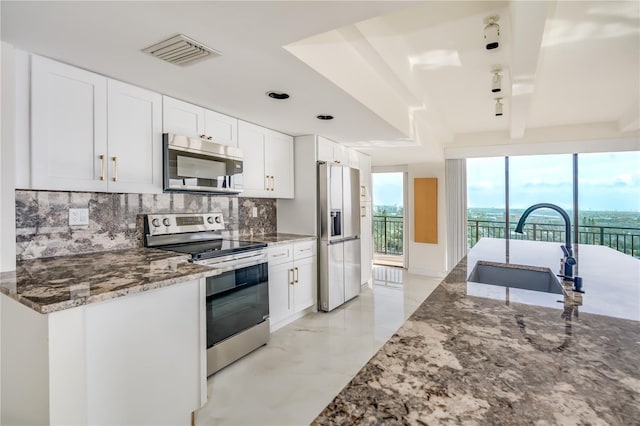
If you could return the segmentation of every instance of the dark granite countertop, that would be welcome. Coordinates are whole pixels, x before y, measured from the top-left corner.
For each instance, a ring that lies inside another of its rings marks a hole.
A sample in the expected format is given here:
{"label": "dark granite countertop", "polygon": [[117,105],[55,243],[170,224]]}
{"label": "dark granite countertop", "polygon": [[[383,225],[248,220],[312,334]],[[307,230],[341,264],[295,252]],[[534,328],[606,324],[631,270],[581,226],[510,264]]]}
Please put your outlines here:
{"label": "dark granite countertop", "polygon": [[273,233],[269,234],[254,234],[253,236],[245,235],[241,235],[239,238],[244,241],[267,243],[270,246],[281,244],[287,244],[300,242],[307,241],[314,241],[317,239],[315,236],[298,234],[280,233]]}
{"label": "dark granite countertop", "polygon": [[168,286],[182,282],[218,274],[216,269],[187,263],[185,255],[161,250],[142,248],[76,255],[71,255],[22,261],[17,263],[15,271],[0,274],[0,292],[39,312],[44,314]]}
{"label": "dark granite countertop", "polygon": [[511,240],[507,249],[504,240],[482,239],[454,269],[405,323],[313,422],[317,425],[332,424],[510,424],[640,424],[640,261],[605,247],[581,245],[574,248],[578,263],[578,275],[583,277],[585,294],[573,293],[570,283],[564,286],[565,294],[552,294],[467,282],[467,278],[478,261],[541,267],[557,272],[561,255],[559,244]]}

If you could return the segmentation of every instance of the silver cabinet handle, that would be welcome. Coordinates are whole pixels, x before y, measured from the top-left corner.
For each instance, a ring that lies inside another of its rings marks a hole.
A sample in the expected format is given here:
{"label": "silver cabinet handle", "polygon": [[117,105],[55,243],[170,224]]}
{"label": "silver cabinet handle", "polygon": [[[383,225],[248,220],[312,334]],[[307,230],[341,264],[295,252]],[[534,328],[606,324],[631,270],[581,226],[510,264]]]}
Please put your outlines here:
{"label": "silver cabinet handle", "polygon": [[271,176],[272,181],[271,190],[272,191],[276,190],[275,189],[275,177],[273,176]]}
{"label": "silver cabinet handle", "polygon": [[101,171],[100,180],[103,181],[105,180],[105,155],[102,154],[98,156],[101,161]]}
{"label": "silver cabinet handle", "polygon": [[205,139],[206,137],[206,135],[204,134],[200,134],[202,135],[199,135],[201,139]]}
{"label": "silver cabinet handle", "polygon": [[294,283],[298,283],[299,279],[298,267],[295,267],[294,270],[295,270]]}
{"label": "silver cabinet handle", "polygon": [[361,186],[361,197],[366,197],[366,188],[365,186]]}
{"label": "silver cabinet handle", "polygon": [[118,177],[117,158],[116,156],[112,157],[113,165],[113,169],[114,173],[113,178],[112,177],[113,182],[117,182]]}
{"label": "silver cabinet handle", "polygon": [[269,175],[266,175],[266,182],[265,187],[266,185],[266,191],[270,191],[270,184]]}
{"label": "silver cabinet handle", "polygon": [[212,136],[208,136],[207,139],[208,140],[212,140]]}
{"label": "silver cabinet handle", "polygon": [[361,206],[361,217],[366,217],[366,208],[365,206]]}

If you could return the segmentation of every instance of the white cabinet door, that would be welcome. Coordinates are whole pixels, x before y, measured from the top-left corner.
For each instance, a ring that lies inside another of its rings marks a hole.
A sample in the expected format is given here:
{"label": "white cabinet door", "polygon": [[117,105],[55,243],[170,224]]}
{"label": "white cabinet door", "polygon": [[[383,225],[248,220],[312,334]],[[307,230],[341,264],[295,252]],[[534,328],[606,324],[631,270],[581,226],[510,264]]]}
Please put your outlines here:
{"label": "white cabinet door", "polygon": [[360,208],[361,222],[361,277],[362,283],[367,283],[371,279],[372,269],[372,258],[373,254],[372,245],[372,218],[371,214],[372,212],[370,203],[363,203]]}
{"label": "white cabinet door", "polygon": [[162,193],[162,96],[154,92],[109,79],[108,84],[108,170],[107,174],[109,191],[113,192]]}
{"label": "white cabinet door", "polygon": [[318,137],[318,161],[326,161],[333,162],[344,165],[349,165],[349,157],[347,148],[337,143],[323,137]]}
{"label": "white cabinet door", "polygon": [[357,151],[352,149],[346,148],[345,148],[348,158],[348,166],[352,168],[359,169],[360,169],[360,153]]}
{"label": "white cabinet door", "polygon": [[365,154],[359,153],[360,175],[360,198],[361,202],[371,202],[372,200],[371,192],[372,188],[371,161],[370,157]]}
{"label": "white cabinet door", "polygon": [[271,197],[278,198],[294,198],[294,167],[293,138],[287,135],[281,134],[267,130],[265,137],[266,145],[265,156],[267,172],[271,180]]}
{"label": "white cabinet door", "polygon": [[205,112],[204,108],[163,95],[163,133],[171,133],[198,138],[205,134]]}
{"label": "white cabinet door", "polygon": [[318,161],[322,161],[331,162],[333,161],[333,150],[334,142],[322,137],[317,137],[317,155]]}
{"label": "white cabinet door", "polygon": [[34,55],[32,61],[31,124],[32,157],[31,161],[32,189],[95,191],[106,191],[107,187],[106,173],[107,157],[107,94],[105,77]]}
{"label": "white cabinet door", "polygon": [[334,160],[333,161],[339,164],[345,165],[347,166],[349,165],[349,161],[348,150],[347,148],[337,143],[334,143],[333,152],[333,156]]}
{"label": "white cabinet door", "polygon": [[265,141],[264,128],[248,123],[239,120],[238,127],[238,137],[239,147],[243,153],[243,171],[240,184],[241,183],[244,190],[241,195],[246,196],[256,196],[260,197],[271,196],[271,192],[267,190],[267,185],[268,179],[265,167]]}
{"label": "white cabinet door", "polygon": [[317,290],[316,281],[316,261],[317,257],[313,256],[295,262],[294,267],[294,297],[293,306],[294,312],[299,312],[313,305],[315,300],[315,295]]}
{"label": "white cabinet door", "polygon": [[268,269],[269,279],[269,306],[270,322],[272,326],[277,324],[289,316],[292,310],[292,303],[290,295],[293,279],[293,262],[287,262],[273,266],[270,265]]}
{"label": "white cabinet door", "polygon": [[204,133],[206,137],[216,143],[237,147],[238,143],[237,132],[238,134],[238,119],[209,110],[204,110]]}

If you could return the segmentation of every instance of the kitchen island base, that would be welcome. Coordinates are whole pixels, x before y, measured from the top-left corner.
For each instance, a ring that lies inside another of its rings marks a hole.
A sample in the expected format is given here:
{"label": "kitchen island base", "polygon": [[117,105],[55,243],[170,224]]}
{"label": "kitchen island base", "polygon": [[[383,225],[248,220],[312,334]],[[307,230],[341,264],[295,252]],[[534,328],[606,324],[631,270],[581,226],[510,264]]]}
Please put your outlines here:
{"label": "kitchen island base", "polygon": [[191,414],[206,402],[206,335],[204,310],[205,282],[203,278],[167,287],[45,314],[41,314],[3,294],[0,295],[1,311],[2,413],[1,424],[13,425],[126,424],[131,425],[190,424]]}

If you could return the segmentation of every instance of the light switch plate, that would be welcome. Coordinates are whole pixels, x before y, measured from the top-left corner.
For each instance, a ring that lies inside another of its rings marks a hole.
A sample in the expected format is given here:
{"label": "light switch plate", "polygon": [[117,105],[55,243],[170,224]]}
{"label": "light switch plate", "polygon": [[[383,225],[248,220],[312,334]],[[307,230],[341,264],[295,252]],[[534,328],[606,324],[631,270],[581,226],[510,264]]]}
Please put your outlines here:
{"label": "light switch plate", "polygon": [[252,217],[254,217],[254,218],[258,216],[258,211],[257,207],[252,207]]}
{"label": "light switch plate", "polygon": [[69,208],[69,225],[89,225],[89,208]]}

